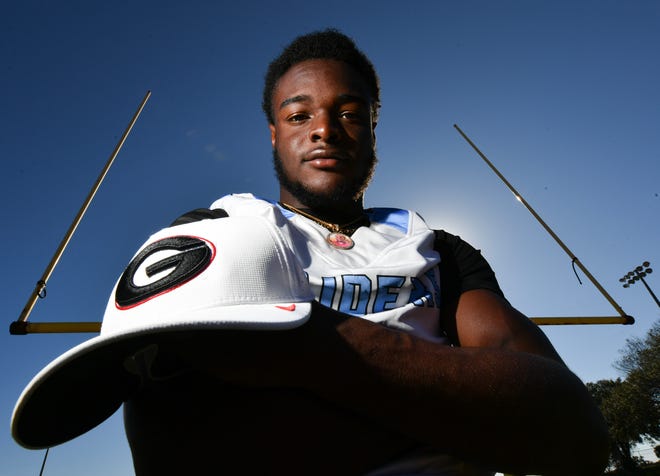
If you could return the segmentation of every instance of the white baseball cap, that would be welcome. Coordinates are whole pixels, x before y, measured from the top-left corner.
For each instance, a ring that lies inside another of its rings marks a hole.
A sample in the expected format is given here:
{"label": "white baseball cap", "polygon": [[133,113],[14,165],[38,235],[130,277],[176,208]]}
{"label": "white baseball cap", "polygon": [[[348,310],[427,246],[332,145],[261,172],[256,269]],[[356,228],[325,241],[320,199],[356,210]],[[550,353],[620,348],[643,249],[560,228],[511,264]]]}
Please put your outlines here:
{"label": "white baseball cap", "polygon": [[76,346],[54,360],[35,376],[18,399],[11,420],[12,437],[22,446],[33,449],[42,449],[66,442],[90,430],[112,415],[140,384],[140,374],[131,369],[132,357],[162,339],[190,331],[213,330],[218,329],[285,330],[300,326],[308,320],[314,298],[305,275],[279,228],[264,218],[239,216],[203,220],[164,229],[151,236],[134,257],[114,287],[105,312],[100,335]]}

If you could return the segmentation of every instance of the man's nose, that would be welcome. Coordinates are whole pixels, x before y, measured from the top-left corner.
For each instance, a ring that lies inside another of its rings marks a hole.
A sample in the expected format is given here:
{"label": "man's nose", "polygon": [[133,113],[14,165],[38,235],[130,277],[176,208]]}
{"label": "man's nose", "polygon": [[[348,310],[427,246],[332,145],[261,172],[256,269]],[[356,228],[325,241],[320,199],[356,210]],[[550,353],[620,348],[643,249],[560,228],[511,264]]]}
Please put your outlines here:
{"label": "man's nose", "polygon": [[310,139],[314,142],[328,142],[330,143],[338,141],[341,135],[341,126],[337,117],[335,117],[331,114],[326,113],[322,113],[315,116],[312,120],[312,126],[310,129]]}

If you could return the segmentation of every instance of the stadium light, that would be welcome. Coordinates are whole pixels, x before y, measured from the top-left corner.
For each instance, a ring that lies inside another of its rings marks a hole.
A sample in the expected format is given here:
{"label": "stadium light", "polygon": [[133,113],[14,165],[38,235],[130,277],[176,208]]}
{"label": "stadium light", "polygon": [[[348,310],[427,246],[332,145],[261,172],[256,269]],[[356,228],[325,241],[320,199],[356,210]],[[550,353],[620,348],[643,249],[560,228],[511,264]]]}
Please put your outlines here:
{"label": "stadium light", "polygon": [[637,266],[632,270],[627,273],[621,278],[619,280],[624,288],[627,288],[639,281],[643,283],[647,290],[654,300],[656,304],[660,307],[660,302],[657,297],[651,289],[644,278],[653,272],[653,270],[650,266],[650,262],[644,261],[641,266]]}

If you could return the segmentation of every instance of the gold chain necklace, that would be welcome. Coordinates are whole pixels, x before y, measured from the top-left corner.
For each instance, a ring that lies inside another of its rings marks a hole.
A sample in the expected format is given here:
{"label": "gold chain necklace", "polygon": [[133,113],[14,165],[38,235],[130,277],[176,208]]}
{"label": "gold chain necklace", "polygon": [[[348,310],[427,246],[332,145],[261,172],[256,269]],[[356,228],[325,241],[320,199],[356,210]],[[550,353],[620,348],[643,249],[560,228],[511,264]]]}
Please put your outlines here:
{"label": "gold chain necklace", "polygon": [[282,206],[290,211],[301,215],[313,221],[332,232],[326,237],[326,241],[334,247],[340,249],[349,249],[353,247],[355,243],[350,236],[361,226],[365,218],[364,213],[355,219],[343,224],[337,224],[325,221],[317,217],[284,202],[280,202]]}

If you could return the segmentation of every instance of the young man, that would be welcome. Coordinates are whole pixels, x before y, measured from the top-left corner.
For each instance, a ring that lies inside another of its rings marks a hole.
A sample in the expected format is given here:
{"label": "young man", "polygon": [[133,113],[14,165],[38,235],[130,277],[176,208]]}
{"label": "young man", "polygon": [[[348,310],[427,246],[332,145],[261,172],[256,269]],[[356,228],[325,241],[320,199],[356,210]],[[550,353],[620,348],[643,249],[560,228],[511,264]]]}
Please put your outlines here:
{"label": "young man", "polygon": [[125,421],[137,475],[166,474],[421,475],[489,474],[495,471],[542,474],[600,474],[607,461],[607,433],[602,419],[581,382],[567,369],[543,333],[505,300],[490,268],[476,249],[446,232],[430,230],[417,214],[405,210],[363,209],[363,195],[375,167],[375,133],[379,104],[379,85],[373,66],[348,38],[333,29],[299,37],[269,66],[263,103],[268,120],[281,196],[277,204],[245,194],[224,196],[208,210],[195,210],[174,223],[239,215],[261,215],[279,224],[305,271],[316,297],[310,321],[297,329],[279,332],[219,332],[162,348],[161,369],[182,363],[195,371],[150,385],[125,403]]}

